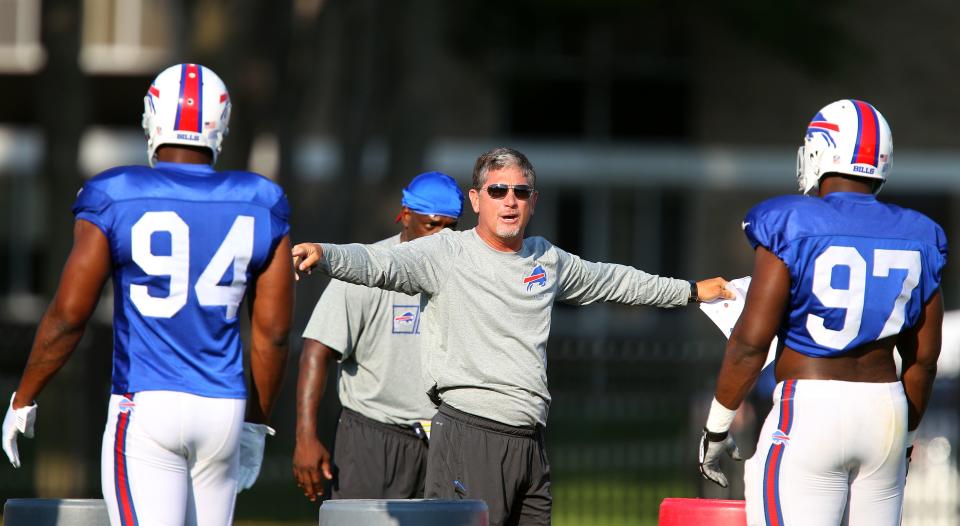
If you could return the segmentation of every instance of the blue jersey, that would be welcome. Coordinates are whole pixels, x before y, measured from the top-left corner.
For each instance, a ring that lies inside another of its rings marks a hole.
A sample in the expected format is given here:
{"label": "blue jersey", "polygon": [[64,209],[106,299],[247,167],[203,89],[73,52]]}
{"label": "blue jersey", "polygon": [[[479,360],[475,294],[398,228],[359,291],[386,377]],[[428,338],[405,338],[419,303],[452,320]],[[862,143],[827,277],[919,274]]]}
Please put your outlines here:
{"label": "blue jersey", "polygon": [[873,195],[858,193],[831,193],[824,197],[786,196],[771,199],[756,206],[747,215],[742,226],[752,247],[763,246],[783,261],[789,269],[791,286],[788,309],[778,335],[787,346],[807,356],[816,357],[837,356],[859,346],[912,328],[920,317],[923,306],[940,285],[941,273],[946,261],[946,237],[940,226],[919,212],[880,202]]}
{"label": "blue jersey", "polygon": [[129,166],[109,170],[88,181],[79,194],[73,209],[76,218],[94,223],[108,238],[113,268],[114,300],[114,346],[112,393],[120,394],[150,390],[174,390],[208,397],[246,398],[238,310],[248,284],[264,267],[279,241],[288,233],[289,206],[281,188],[260,175],[247,172],[217,172],[208,165],[157,163],[156,168]]}

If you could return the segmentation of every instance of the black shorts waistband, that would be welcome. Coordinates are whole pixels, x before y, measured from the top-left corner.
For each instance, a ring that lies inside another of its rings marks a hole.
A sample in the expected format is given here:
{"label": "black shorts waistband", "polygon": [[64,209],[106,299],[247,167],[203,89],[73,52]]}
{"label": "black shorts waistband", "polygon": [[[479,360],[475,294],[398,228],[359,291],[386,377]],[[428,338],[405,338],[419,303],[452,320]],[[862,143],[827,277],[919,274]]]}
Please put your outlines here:
{"label": "black shorts waistband", "polygon": [[439,407],[438,412],[454,420],[471,426],[480,428],[489,431],[515,436],[531,438],[536,438],[541,428],[540,425],[519,427],[505,424],[483,417],[464,412],[453,407],[445,403]]}
{"label": "black shorts waistband", "polygon": [[403,436],[412,438],[419,441],[421,438],[412,427],[385,423],[370,418],[346,407],[342,407],[342,411],[341,418],[347,418],[355,421],[361,424],[376,428],[383,431],[395,433]]}

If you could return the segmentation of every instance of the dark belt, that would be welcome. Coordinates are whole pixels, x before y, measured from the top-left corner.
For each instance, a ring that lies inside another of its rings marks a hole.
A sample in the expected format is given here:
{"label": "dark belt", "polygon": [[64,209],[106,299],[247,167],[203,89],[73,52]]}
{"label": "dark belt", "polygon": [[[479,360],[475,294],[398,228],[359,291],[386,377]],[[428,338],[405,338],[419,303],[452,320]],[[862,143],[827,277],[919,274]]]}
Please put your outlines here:
{"label": "dark belt", "polygon": [[426,434],[419,422],[416,423],[411,426],[391,424],[378,421],[370,418],[346,407],[343,407],[341,417],[351,419],[365,425],[379,429],[386,432],[396,433],[405,437],[412,438],[417,440],[426,439]]}
{"label": "dark belt", "polygon": [[526,426],[514,426],[502,423],[483,417],[471,414],[457,409],[446,403],[444,403],[439,407],[438,412],[454,420],[471,426],[490,431],[508,435],[532,438],[537,437],[543,427],[538,425]]}

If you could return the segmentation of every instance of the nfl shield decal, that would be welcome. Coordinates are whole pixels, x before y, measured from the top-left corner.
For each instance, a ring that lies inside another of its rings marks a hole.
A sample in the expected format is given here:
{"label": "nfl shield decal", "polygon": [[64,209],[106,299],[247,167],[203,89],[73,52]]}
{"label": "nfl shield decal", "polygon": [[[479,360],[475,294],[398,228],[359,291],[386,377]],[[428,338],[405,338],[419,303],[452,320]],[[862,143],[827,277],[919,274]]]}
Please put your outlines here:
{"label": "nfl shield decal", "polygon": [[419,334],[419,323],[420,305],[393,305],[393,315],[392,334]]}

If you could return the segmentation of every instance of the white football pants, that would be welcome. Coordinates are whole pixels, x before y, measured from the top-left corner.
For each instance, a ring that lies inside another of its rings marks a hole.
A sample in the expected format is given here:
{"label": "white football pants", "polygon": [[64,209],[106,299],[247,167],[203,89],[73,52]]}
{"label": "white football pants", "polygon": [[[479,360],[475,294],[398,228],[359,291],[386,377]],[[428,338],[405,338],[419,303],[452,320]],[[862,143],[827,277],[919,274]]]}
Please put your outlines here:
{"label": "white football pants", "polygon": [[239,464],[239,442],[245,410],[245,400],[203,397],[175,391],[144,391],[128,395],[111,395],[102,446],[101,465],[102,489],[112,526],[187,525],[232,525]]}
{"label": "white football pants", "polygon": [[905,456],[907,419],[907,402],[901,383],[869,383],[803,379],[780,382],[773,393],[774,405],[763,426],[755,455],[746,462],[744,479],[748,525],[753,526],[831,526],[844,525],[897,526],[900,521],[906,470]]}

